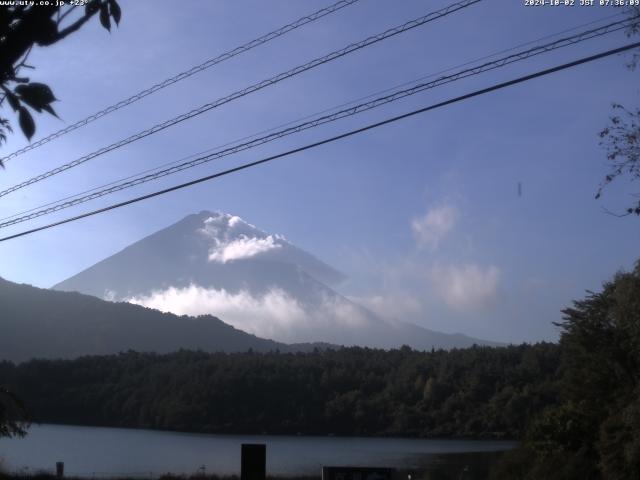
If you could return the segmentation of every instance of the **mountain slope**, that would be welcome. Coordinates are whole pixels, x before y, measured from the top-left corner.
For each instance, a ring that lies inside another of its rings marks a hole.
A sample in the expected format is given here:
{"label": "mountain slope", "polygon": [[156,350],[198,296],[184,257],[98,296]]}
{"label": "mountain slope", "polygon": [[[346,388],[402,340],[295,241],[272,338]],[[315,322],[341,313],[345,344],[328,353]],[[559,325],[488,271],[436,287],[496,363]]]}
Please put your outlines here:
{"label": "mountain slope", "polygon": [[489,345],[494,343],[459,335],[451,335],[433,331],[411,324],[387,321],[341,295],[332,288],[344,278],[341,273],[290,243],[282,236],[269,234],[233,215],[204,211],[186,218],[137,242],[53,287],[60,290],[75,291],[115,301],[127,301],[162,311],[190,315],[211,314],[246,332],[287,343],[311,342],[391,348],[407,345],[419,349],[466,347],[475,344]]}
{"label": "mountain slope", "polygon": [[305,252],[292,245],[280,236],[269,235],[235,216],[204,211],[194,214],[127,247],[120,252],[53,286],[54,289],[80,292],[104,298],[123,300],[168,287],[184,287],[194,284],[206,287],[223,288],[232,292],[247,290],[254,294],[267,292],[274,282],[295,296],[304,295],[308,290],[304,282],[318,282],[330,285],[342,281],[344,275]]}
{"label": "mountain slope", "polygon": [[141,351],[170,352],[182,349],[198,349],[211,352],[273,351],[277,350],[286,351],[311,349],[313,345],[290,347],[284,344],[259,338],[236,329],[213,316],[189,317],[160,312],[132,304],[107,302],[91,296],[36,288],[28,285],[13,283],[0,278],[0,359],[16,361],[22,361],[32,358],[71,358],[91,354],[108,354],[131,350]]}

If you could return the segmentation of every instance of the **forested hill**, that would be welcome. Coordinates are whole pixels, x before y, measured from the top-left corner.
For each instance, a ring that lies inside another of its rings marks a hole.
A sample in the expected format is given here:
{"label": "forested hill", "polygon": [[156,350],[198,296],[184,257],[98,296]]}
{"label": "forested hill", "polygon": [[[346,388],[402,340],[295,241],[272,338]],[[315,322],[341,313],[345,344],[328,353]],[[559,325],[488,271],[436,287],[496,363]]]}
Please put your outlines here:
{"label": "forested hill", "polygon": [[0,363],[0,382],[25,400],[36,421],[76,424],[150,428],[200,432],[428,436],[494,438],[519,438],[530,416],[558,400],[554,380],[559,359],[559,348],[553,344],[499,348],[477,347],[461,350],[421,352],[405,348],[388,351],[354,347],[301,354],[269,353],[210,354],[185,351],[166,355],[129,353],[112,356],[85,357],[70,361],[31,361],[16,366],[8,362]]}
{"label": "forested hill", "polygon": [[[632,271],[618,273],[597,292],[591,292],[563,311],[560,343],[428,351],[414,351],[407,347],[390,351],[361,348],[316,350],[306,353],[211,353],[183,351],[164,355],[132,352],[106,356],[87,356],[72,360],[33,360],[19,364],[0,361],[0,385],[24,399],[34,421],[227,433],[285,433],[495,438],[521,439],[521,447],[503,456],[491,477],[499,480],[640,479],[640,261]],[[0,297],[2,321],[21,303],[30,303],[31,316],[69,322],[64,316],[78,312],[60,304],[59,317],[46,317],[46,309],[59,307],[54,303],[41,303],[25,294],[36,290],[4,283]],[[72,299],[81,313],[90,313],[93,303],[104,304],[95,298],[51,292],[58,301]],[[32,331],[45,344],[55,329],[41,321]],[[67,329],[64,333],[70,343],[83,329]],[[27,313],[13,321],[31,321]],[[172,316],[164,316],[172,321],[185,321]],[[106,304],[115,309],[123,306]]]}
{"label": "forested hill", "polygon": [[91,354],[110,354],[128,350],[166,352],[176,351],[182,348],[208,351],[237,352],[252,349],[256,351],[270,351],[278,349],[282,351],[312,349],[314,345],[300,345],[292,346],[259,338],[239,330],[210,315],[197,317],[178,316],[126,303],[113,303],[82,294],[53,291],[10,282],[0,278],[0,360],[24,361],[34,357],[43,358],[70,358]]}

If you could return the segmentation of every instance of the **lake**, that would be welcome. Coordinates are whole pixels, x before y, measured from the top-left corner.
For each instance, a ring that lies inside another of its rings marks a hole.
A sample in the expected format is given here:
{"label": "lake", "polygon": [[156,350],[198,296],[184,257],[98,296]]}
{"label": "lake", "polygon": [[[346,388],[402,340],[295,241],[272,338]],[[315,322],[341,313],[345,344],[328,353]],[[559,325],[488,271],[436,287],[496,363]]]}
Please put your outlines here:
{"label": "lake", "polygon": [[240,473],[240,444],[245,443],[263,443],[267,445],[267,473],[271,475],[289,476],[300,475],[319,475],[322,465],[388,466],[404,470],[424,470],[449,458],[456,458],[456,462],[465,461],[473,455],[508,450],[516,446],[516,442],[500,441],[445,440],[430,440],[395,438],[380,438],[198,434],[143,430],[53,425],[33,425],[24,439],[0,439],[0,456],[10,471],[27,470],[31,472],[42,470],[53,471],[57,461],[65,461],[65,474],[89,477],[128,475],[150,478],[166,473],[191,474],[202,471],[224,475]]}

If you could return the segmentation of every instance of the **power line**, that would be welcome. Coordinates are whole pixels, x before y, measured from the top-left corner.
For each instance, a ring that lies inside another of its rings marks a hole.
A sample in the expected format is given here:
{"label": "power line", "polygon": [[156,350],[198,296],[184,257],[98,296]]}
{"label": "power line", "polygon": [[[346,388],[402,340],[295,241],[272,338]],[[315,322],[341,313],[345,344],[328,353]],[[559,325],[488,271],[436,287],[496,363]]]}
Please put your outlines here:
{"label": "power line", "polygon": [[437,11],[433,12],[357,42],[289,70],[257,83],[188,112],[173,118],[84,156],[4,190],[0,192],[0,198],[15,191],[75,167],[101,155],[153,134],[227,103],[250,94],[316,67],[386,39],[433,21],[470,6],[483,0],[462,0]]}
{"label": "power line", "polygon": [[97,188],[69,197],[71,200],[64,199],[59,202],[52,202],[42,207],[37,207],[20,216],[20,214],[0,220],[0,229],[27,221],[130,188],[210,162],[217,159],[259,146],[283,137],[358,114],[430,89],[489,71],[548,52],[573,45],[624,29],[635,19],[631,18],[589,30],[495,60],[442,77],[430,82],[416,85],[373,100],[301,123],[237,145],[178,164],[161,170],[155,169],[155,173],[151,173],[143,176],[133,176],[107,185],[101,190]]}
{"label": "power line", "polygon": [[41,209],[112,186],[161,169],[169,166],[176,165],[189,159],[201,156],[217,149],[223,148],[247,140],[255,138],[260,136],[311,118],[366,100],[433,77],[485,60],[546,40],[621,16],[627,16],[627,12],[621,11],[589,22],[577,25],[567,29],[513,46],[448,68],[381,90],[369,94],[329,108],[287,122],[225,143],[160,165],[93,188],[71,195],[25,210],[0,218],[0,222],[22,216]]}
{"label": "power line", "polygon": [[305,16],[249,42],[210,59],[185,71],[179,73],[112,105],[22,148],[0,159],[0,163],[5,162],[86,125],[100,118],[138,101],[145,97],[225,61],[255,48],[301,27],[358,2],[360,0],[341,0],[336,3]]}
{"label": "power line", "polygon": [[480,57],[465,62],[406,82],[389,87],[329,108],[287,122],[225,143],[160,165],[96,187],[71,195],[4,217],[0,218],[0,222],[30,213],[40,209],[102,189],[137,177],[184,161],[242,141],[254,138],[314,117],[325,113],[330,112],[385,93],[391,92],[405,86],[411,85],[423,80],[430,78],[506,53],[513,51],[526,46],[564,34],[617,17],[626,16],[627,12],[619,11],[619,12],[548,35],[541,37]]}
{"label": "power line", "polygon": [[112,210],[211,180],[282,158],[346,138],[423,113],[518,84],[593,61],[640,47],[640,41],[596,54],[520,77],[441,102],[396,116],[313,143],[216,173],[125,201],[35,228],[0,238],[0,242],[6,241],[58,226]]}

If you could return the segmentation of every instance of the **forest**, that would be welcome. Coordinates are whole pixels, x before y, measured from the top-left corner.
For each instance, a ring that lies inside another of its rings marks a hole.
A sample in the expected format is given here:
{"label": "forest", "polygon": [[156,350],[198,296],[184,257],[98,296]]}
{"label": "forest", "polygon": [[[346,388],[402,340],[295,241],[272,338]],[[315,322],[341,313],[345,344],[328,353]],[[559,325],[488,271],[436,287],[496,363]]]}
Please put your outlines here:
{"label": "forest", "polygon": [[632,272],[620,272],[597,293],[591,292],[563,312],[560,343],[427,351],[415,351],[407,347],[389,351],[364,348],[319,349],[306,353],[267,352],[219,353],[183,351],[167,354],[128,352],[105,356],[87,356],[72,360],[33,360],[18,364],[6,361],[0,363],[0,383],[23,399],[34,422],[146,428],[200,432],[490,438],[521,440],[519,448],[505,455],[495,469],[493,478],[544,478],[619,479],[640,478],[640,262]]}
{"label": "forest", "polygon": [[34,421],[224,433],[324,434],[347,435],[388,435],[517,438],[522,432],[528,416],[556,401],[555,373],[560,351],[552,343],[494,349],[487,347],[424,353],[405,348],[390,351],[355,348],[299,353],[207,353],[184,351],[166,355],[130,352],[118,355],[85,357],[75,360],[34,360],[17,366],[7,362],[0,364],[0,379],[28,403]]}

